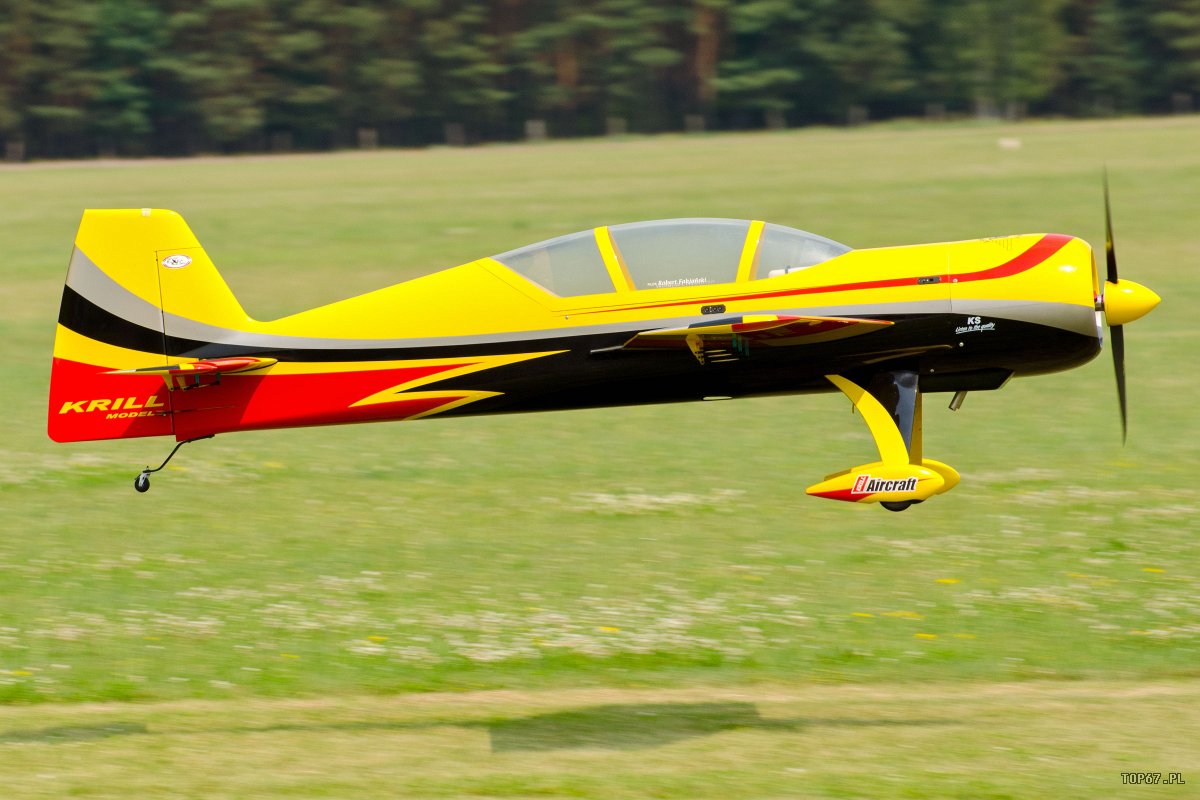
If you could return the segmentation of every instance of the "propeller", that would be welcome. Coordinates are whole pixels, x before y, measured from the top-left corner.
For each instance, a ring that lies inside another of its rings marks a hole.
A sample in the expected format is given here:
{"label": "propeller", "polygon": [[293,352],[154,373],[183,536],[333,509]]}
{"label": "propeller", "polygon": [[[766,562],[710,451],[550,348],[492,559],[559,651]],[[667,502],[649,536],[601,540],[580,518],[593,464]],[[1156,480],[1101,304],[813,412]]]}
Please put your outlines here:
{"label": "propeller", "polygon": [[1160,297],[1153,291],[1132,281],[1119,280],[1114,242],[1107,170],[1105,170],[1103,180],[1105,211],[1105,234],[1106,278],[1098,306],[1104,312],[1106,321],[1109,326],[1120,411],[1123,444],[1127,437],[1127,399],[1123,326],[1145,315],[1160,302]]}

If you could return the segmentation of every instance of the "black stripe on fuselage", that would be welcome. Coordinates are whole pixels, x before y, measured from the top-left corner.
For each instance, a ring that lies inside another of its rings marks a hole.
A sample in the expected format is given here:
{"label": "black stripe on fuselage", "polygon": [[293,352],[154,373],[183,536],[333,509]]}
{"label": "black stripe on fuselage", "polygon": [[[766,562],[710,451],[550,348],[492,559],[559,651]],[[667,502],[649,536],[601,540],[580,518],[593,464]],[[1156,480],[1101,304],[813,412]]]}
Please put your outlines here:
{"label": "black stripe on fuselage", "polygon": [[1097,339],[1045,325],[1005,320],[996,331],[957,335],[961,314],[879,315],[896,323],[888,328],[829,342],[781,347],[753,346],[748,358],[727,363],[700,365],[687,349],[622,351],[603,356],[592,355],[595,350],[618,347],[639,329],[490,343],[367,348],[265,348],[207,342],[166,336],[106,311],[67,287],[64,291],[59,323],[89,338],[124,348],[186,358],[204,358],[249,355],[307,363],[452,358],[563,350],[559,355],[508,365],[438,382],[438,388],[500,391],[503,396],[463,406],[462,414],[678,401],[710,396],[742,396],[831,390],[823,375],[864,373],[900,365],[918,370],[938,391],[954,391],[956,374],[963,375],[964,385],[980,373],[1031,374],[1056,371],[1083,364],[1100,352]]}
{"label": "black stripe on fuselage", "polygon": [[844,374],[865,385],[876,372],[895,369],[917,370],[924,391],[986,390],[1000,388],[1011,375],[1058,371],[1087,362],[1100,351],[1097,339],[1033,323],[1005,322],[1003,334],[971,339],[954,335],[961,318],[957,315],[931,315],[920,318],[897,319],[893,327],[857,337],[811,345],[753,348],[748,358],[726,363],[701,365],[687,349],[626,351],[594,356],[585,348],[575,347],[557,356],[512,364],[437,382],[437,389],[456,390],[488,389],[502,394],[446,412],[448,416],[694,401],[707,397],[741,397],[835,391],[825,375]]}

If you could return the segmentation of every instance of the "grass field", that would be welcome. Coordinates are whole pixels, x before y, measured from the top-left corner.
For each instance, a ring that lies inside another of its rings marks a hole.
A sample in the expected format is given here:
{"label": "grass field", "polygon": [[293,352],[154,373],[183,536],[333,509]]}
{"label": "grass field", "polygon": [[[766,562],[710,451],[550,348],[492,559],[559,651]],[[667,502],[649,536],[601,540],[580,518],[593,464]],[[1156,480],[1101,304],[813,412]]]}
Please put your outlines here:
{"label": "grass field", "polygon": [[[1200,784],[1200,578],[1196,326],[1190,311],[1200,302],[1200,117],[1091,123],[886,127],[303,157],[0,167],[0,403],[0,703],[0,778],[6,796],[152,796],[1014,797],[1183,796]],[[54,320],[73,231],[83,207],[169,207],[183,213],[252,315],[272,318],[539,239],[604,223],[673,216],[762,217],[865,247],[1049,230],[1103,242],[1100,166],[1110,168],[1121,274],[1156,288],[1164,304],[1127,331],[1132,426],[1122,449],[1109,354],[1084,368],[971,395],[956,415],[927,403],[926,452],[963,473],[957,490],[901,515],[805,498],[804,485],[872,455],[865,427],[839,395],[234,435],[187,447],[146,496],[133,493],[132,476],[167,453],[166,439],[56,446],[43,433]],[[1123,787],[1120,771],[1183,771],[1188,786]]]}
{"label": "grass field", "polygon": [[[0,709],[1,778],[8,797],[64,798],[189,797],[226,800],[265,797],[494,797],[699,798],[790,797],[885,798],[1176,798],[1196,796],[1195,743],[1200,737],[1195,708],[1200,699],[1196,682],[1041,682],[988,684],[920,684],[901,690],[888,686],[759,685],[734,689],[587,689],[256,701],[178,701],[153,705],[115,704]],[[1183,784],[1126,785],[1121,772],[1180,773]]]}

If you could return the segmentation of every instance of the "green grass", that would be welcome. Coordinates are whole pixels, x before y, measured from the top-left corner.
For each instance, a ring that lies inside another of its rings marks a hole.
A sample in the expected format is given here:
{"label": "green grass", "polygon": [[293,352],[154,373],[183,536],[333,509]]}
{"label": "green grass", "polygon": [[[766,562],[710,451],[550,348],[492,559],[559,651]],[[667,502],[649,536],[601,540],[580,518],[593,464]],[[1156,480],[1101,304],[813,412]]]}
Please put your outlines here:
{"label": "green grass", "polygon": [[[485,798],[591,797],[615,800],[634,798],[948,798],[1179,798],[1196,796],[1195,744],[1200,728],[1193,710],[1200,697],[1195,682],[1044,684],[835,687],[763,686],[748,689],[592,690],[442,694],[390,698],[338,697],[313,700],[175,702],[153,705],[103,704],[50,708],[0,708],[0,754],[0,777],[7,798],[203,798],[211,800],[275,797],[364,798]],[[1122,784],[1121,772],[1181,773],[1185,784],[1137,786]]]}
{"label": "green grass", "polygon": [[[0,403],[0,702],[220,700],[225,717],[270,697],[345,697],[426,690],[630,688],[662,693],[699,685],[724,698],[759,685],[857,684],[919,694],[926,683],[965,683],[963,698],[1000,680],[1175,681],[1194,695],[1200,657],[1200,571],[1196,353],[1200,117],[1004,126],[889,127],[303,157],[0,167]],[[1100,166],[1110,168],[1121,274],[1154,287],[1164,304],[1127,330],[1131,441],[1122,449],[1109,354],[1074,372],[1015,382],[1000,392],[972,394],[956,415],[935,394],[926,405],[926,454],[956,466],[964,480],[953,492],[899,515],[804,497],[805,485],[873,455],[866,428],[835,395],[231,435],[185,448],[146,496],[133,493],[132,476],[167,454],[167,439],[54,446],[43,434],[52,330],[72,235],[82,207],[170,207],[184,214],[251,314],[271,318],[592,224],[677,216],[765,217],[864,247],[1055,230],[1103,242]],[[495,775],[406,783],[414,795],[733,796],[687,748],[652,778],[566,760],[544,774],[517,756]],[[955,757],[981,771],[943,783],[910,754],[876,794],[827,769],[825,782],[797,788],[776,763],[745,795],[1037,797],[1036,778],[1064,777],[1049,766],[1006,777],[981,728],[967,728]],[[101,760],[109,746],[149,765],[134,794],[151,794],[176,751],[227,740],[228,718],[203,737],[165,746],[158,737],[126,736],[67,743]],[[747,735],[746,754],[779,735],[746,769],[810,744],[770,727]],[[1097,758],[1062,767],[1101,795],[1122,767],[1091,773]],[[93,713],[75,705],[37,712],[69,729]],[[1099,715],[1063,732],[1069,741],[1109,736]],[[998,704],[988,712],[1005,731],[1025,724]],[[239,796],[200,781],[178,796]],[[861,746],[870,750],[894,732],[863,728]],[[53,727],[28,721],[13,707],[4,728]],[[241,795],[287,791],[267,777]],[[451,742],[431,757],[474,758]],[[930,746],[946,747],[958,734],[938,727]],[[153,719],[155,704],[110,719]],[[1114,699],[1112,713],[1136,714],[1136,701]],[[0,728],[0,756],[22,742]],[[293,706],[270,706],[281,726]]]}

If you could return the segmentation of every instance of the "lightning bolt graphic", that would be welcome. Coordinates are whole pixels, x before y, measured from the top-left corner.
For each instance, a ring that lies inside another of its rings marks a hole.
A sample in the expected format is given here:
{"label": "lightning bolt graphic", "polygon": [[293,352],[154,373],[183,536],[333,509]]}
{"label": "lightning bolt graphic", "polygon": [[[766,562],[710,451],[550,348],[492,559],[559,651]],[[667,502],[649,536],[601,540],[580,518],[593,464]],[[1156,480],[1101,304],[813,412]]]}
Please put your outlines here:
{"label": "lightning bolt graphic", "polygon": [[465,361],[461,359],[441,359],[395,362],[389,364],[418,371],[419,376],[370,395],[351,404],[352,408],[390,403],[416,401],[444,401],[431,406],[429,402],[417,402],[423,410],[402,419],[416,419],[444,412],[480,400],[501,395],[501,392],[477,390],[435,390],[415,392],[409,390],[422,386],[481,371],[565,352],[559,351],[478,357]]}

